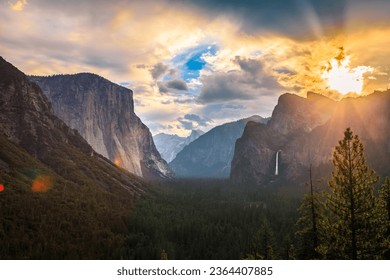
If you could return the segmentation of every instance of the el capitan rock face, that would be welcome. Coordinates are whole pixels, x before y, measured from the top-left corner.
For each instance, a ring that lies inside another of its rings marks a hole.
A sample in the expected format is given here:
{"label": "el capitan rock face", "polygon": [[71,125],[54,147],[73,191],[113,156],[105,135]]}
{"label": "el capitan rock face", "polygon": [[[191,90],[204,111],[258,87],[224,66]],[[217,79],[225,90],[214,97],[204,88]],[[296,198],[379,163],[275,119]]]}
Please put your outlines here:
{"label": "el capitan rock face", "polygon": [[132,91],[128,89],[115,84],[95,74],[82,73],[73,75],[59,75],[48,77],[30,77],[30,79],[39,85],[52,103],[55,114],[72,128],[76,129],[91,146],[96,151],[109,159],[117,165],[136,175],[146,178],[164,178],[173,176],[166,162],[162,159],[155,146],[150,132],[134,112],[133,95]]}
{"label": "el capitan rock face", "polygon": [[[30,81],[26,75],[0,57],[0,134],[19,148],[24,150],[44,164],[61,177],[80,186],[87,185],[91,187],[118,191],[127,196],[131,204],[135,196],[145,191],[141,181],[128,173],[118,169],[109,161],[95,152],[76,130],[70,128],[54,114],[49,101],[38,85]],[[0,159],[5,163],[11,159]],[[12,172],[9,177],[13,176]]]}
{"label": "el capitan rock face", "polygon": [[[281,179],[291,182],[307,182],[310,164],[316,178],[329,175],[332,168],[331,164],[333,148],[337,145],[347,127],[351,127],[352,131],[359,136],[365,146],[365,153],[368,164],[380,174],[385,175],[390,173],[390,150],[388,146],[390,138],[390,92],[382,92],[377,92],[370,95],[356,98],[346,98],[337,102],[320,95],[309,93],[307,99],[295,95],[287,94],[281,96],[267,125],[248,123],[241,138],[237,140],[234,157],[232,163],[231,179],[237,182],[244,183],[265,184],[276,179]],[[276,162],[276,154],[279,150],[279,174],[275,176]]]}

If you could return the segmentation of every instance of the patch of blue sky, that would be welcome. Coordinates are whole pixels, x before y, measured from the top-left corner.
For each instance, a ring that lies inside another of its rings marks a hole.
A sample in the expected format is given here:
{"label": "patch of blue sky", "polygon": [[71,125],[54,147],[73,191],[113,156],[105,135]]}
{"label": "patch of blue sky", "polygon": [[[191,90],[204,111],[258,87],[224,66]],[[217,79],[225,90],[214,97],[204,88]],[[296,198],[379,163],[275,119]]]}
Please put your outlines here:
{"label": "patch of blue sky", "polygon": [[218,50],[218,46],[215,44],[204,44],[188,49],[182,53],[174,57],[171,62],[181,73],[181,78],[187,82],[189,82],[193,79],[197,79],[200,75],[200,71],[208,64],[203,58],[204,55],[215,55]]}
{"label": "patch of blue sky", "polygon": [[259,50],[255,50],[257,51],[253,51],[251,54],[251,56],[253,56],[257,57],[262,55],[263,53]]}

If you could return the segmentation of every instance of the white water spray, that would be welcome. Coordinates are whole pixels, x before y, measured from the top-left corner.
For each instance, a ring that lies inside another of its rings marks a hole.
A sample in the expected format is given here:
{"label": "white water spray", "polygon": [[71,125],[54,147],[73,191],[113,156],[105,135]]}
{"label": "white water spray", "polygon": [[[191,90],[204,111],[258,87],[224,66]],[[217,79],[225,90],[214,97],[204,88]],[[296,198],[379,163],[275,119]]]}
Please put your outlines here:
{"label": "white water spray", "polygon": [[277,176],[279,172],[278,168],[279,162],[278,164],[279,158],[280,149],[276,154],[276,160],[275,173],[276,177]]}

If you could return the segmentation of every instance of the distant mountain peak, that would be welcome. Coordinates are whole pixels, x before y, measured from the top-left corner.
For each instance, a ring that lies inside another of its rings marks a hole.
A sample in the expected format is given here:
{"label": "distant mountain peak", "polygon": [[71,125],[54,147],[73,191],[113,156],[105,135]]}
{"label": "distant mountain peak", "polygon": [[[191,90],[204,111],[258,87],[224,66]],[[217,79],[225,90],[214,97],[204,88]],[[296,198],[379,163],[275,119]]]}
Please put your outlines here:
{"label": "distant mountain peak", "polygon": [[236,141],[241,135],[247,123],[251,121],[254,122],[261,122],[265,123],[268,120],[257,116],[251,116],[251,117],[223,124],[215,127],[207,132],[184,148],[183,149],[170,164],[177,177],[222,178],[229,178],[231,162],[234,152],[234,146]]}
{"label": "distant mountain peak", "polygon": [[181,137],[175,134],[160,133],[154,136],[154,140],[157,148],[161,155],[168,163],[172,161],[181,150],[186,146],[204,134],[204,132],[200,130],[192,130],[188,137]]}

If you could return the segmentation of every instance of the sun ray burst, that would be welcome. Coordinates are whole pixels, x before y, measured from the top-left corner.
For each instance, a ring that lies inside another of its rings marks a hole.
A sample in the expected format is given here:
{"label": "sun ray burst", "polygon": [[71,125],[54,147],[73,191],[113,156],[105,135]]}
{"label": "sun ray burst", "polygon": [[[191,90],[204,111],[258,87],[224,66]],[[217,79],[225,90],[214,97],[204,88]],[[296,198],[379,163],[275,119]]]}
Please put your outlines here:
{"label": "sun ray burst", "polygon": [[363,89],[364,79],[364,74],[367,73],[373,72],[373,68],[369,66],[358,66],[354,68],[350,68],[351,57],[345,55],[343,48],[340,48],[340,54],[336,57],[331,59],[328,65],[322,75],[321,78],[327,82],[329,89],[334,90],[344,95],[351,93],[361,94]]}

